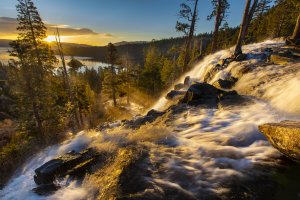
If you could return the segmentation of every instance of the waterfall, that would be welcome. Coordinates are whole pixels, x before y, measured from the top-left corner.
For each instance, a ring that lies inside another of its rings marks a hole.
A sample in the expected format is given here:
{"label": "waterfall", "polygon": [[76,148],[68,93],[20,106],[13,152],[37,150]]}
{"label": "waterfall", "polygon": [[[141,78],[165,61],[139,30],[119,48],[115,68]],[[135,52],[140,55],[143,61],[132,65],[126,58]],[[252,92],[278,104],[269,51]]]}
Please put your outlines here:
{"label": "waterfall", "polygon": [[[300,82],[300,64],[295,63],[285,66],[271,64],[265,65],[259,64],[263,48],[276,48],[281,47],[285,44],[279,40],[269,40],[264,42],[243,46],[243,52],[247,54],[247,60],[240,62],[232,62],[224,69],[215,74],[210,83],[222,78],[229,74],[239,79],[233,89],[252,100],[250,105],[236,106],[229,109],[209,109],[198,107],[187,107],[186,112],[174,115],[167,125],[169,137],[164,136],[166,141],[176,139],[176,146],[166,146],[158,144],[152,144],[157,148],[150,148],[150,159],[154,166],[158,165],[162,168],[152,171],[151,183],[155,184],[157,188],[173,188],[181,191],[198,199],[213,197],[221,198],[232,191],[236,184],[244,184],[269,174],[260,168],[264,167],[275,167],[279,165],[280,153],[270,145],[262,134],[258,131],[257,126],[267,122],[276,122],[287,119],[293,119],[300,120],[300,92],[299,88]],[[80,133],[61,144],[48,147],[28,160],[15,174],[7,184],[0,192],[0,199],[87,199],[91,191],[79,182],[65,180],[61,183],[64,187],[52,195],[45,197],[38,196],[30,190],[36,186],[33,180],[34,170],[47,161],[70,150],[81,150],[98,141],[98,147],[105,142],[110,141],[109,145],[123,143],[130,138],[131,131],[120,128],[115,130],[112,135],[101,136],[101,132],[97,131],[92,134]],[[202,82],[205,76],[220,60],[229,57],[232,53],[233,47],[205,57],[202,61],[195,65],[193,69],[181,77],[176,84],[183,82],[186,76],[190,76],[191,80]],[[154,106],[153,109],[164,110],[170,102],[163,95]],[[143,133],[159,134],[162,130],[150,125],[141,128]],[[246,67],[252,67],[248,73],[241,74],[240,70]]]}

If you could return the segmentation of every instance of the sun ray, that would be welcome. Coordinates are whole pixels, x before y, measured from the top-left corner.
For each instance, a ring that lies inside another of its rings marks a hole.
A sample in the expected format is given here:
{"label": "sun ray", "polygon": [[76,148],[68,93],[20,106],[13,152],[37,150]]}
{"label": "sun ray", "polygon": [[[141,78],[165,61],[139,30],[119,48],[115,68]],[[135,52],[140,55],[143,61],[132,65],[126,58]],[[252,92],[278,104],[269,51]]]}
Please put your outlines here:
{"label": "sun ray", "polygon": [[45,41],[49,43],[56,41],[55,40],[55,36],[54,35],[50,35],[43,40]]}

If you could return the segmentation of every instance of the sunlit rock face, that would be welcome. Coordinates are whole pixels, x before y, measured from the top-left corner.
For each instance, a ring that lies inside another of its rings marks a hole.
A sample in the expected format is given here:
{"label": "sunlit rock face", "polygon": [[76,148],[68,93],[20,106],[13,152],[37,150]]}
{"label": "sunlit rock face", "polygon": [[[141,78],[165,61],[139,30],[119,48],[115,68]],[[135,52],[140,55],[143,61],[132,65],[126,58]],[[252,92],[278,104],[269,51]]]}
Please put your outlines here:
{"label": "sunlit rock face", "polygon": [[300,162],[300,122],[292,121],[283,121],[279,123],[270,123],[264,124],[259,126],[259,130],[265,135],[270,143],[281,152],[286,156],[290,158],[299,162]]}

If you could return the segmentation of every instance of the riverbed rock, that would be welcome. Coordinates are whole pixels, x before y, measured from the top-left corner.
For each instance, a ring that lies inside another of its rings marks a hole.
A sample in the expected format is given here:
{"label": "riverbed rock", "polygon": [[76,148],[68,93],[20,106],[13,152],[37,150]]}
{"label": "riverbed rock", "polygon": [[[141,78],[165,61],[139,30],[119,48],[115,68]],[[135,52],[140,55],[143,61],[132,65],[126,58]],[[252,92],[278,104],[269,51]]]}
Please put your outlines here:
{"label": "riverbed rock", "polygon": [[221,89],[230,89],[234,86],[238,79],[234,77],[228,77],[230,78],[225,79],[227,80],[219,79],[215,82],[213,84],[214,87]]}
{"label": "riverbed rock", "polygon": [[125,127],[134,129],[138,128],[143,125],[147,123],[150,123],[157,119],[159,117],[165,114],[165,112],[158,111],[154,109],[152,109],[144,116],[139,116],[131,120],[127,120],[123,122],[123,124]]}
{"label": "riverbed rock", "polygon": [[186,87],[186,85],[182,83],[179,83],[174,86],[174,90],[180,90]]}
{"label": "riverbed rock", "polygon": [[191,81],[190,76],[186,76],[184,80],[184,85],[186,86],[190,86],[190,81],[191,83],[190,79]]}
{"label": "riverbed rock", "polygon": [[247,56],[246,54],[240,53],[242,54],[238,54],[235,58],[235,61],[242,61],[246,60]]}
{"label": "riverbed rock", "polygon": [[259,130],[265,135],[270,143],[282,153],[289,158],[295,161],[300,162],[300,122],[292,121],[283,121],[279,123],[270,123],[264,124],[259,126]]}
{"label": "riverbed rock", "polygon": [[47,162],[35,170],[35,173],[34,180],[37,185],[45,185],[53,183],[57,178],[66,176],[67,175],[78,177],[84,175],[96,161],[99,156],[96,152],[96,151],[90,148],[80,152],[78,152],[72,151],[64,155],[57,158],[51,160]]}
{"label": "riverbed rock", "polygon": [[294,59],[289,57],[278,55],[271,55],[270,58],[270,62],[276,64],[280,65],[284,65],[290,62],[293,62]]}
{"label": "riverbed rock", "polygon": [[202,105],[209,108],[216,108],[221,99],[225,97],[226,96],[236,96],[238,95],[236,91],[224,91],[217,88],[207,83],[194,83],[194,84],[190,86],[184,97],[181,101],[181,103],[186,103],[190,105]]}
{"label": "riverbed rock", "polygon": [[61,188],[60,186],[53,183],[49,183],[51,184],[44,184],[40,185],[37,187],[31,190],[34,192],[39,195],[47,196],[48,195],[52,194],[56,191]]}
{"label": "riverbed rock", "polygon": [[186,91],[181,91],[174,90],[170,91],[166,96],[166,99],[170,100],[174,100],[179,98],[183,96],[184,96],[185,92]]}

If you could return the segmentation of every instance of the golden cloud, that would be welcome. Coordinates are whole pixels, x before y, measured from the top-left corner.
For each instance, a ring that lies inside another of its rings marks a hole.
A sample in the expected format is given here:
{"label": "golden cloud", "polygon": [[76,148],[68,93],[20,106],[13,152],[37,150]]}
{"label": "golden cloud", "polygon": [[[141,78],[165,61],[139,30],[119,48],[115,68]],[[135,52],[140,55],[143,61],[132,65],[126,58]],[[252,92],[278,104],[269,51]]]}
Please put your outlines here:
{"label": "golden cloud", "polygon": [[[55,24],[50,24],[46,22],[45,23],[45,24],[47,28],[47,33],[48,35],[52,35],[56,32],[56,28],[59,28],[60,35],[65,36],[92,36],[92,35],[104,38],[111,38],[115,37],[112,34],[108,33],[98,33],[88,28],[74,28],[67,26],[69,25]],[[0,17],[0,35],[3,39],[6,35],[17,35],[18,31],[16,30],[18,23],[17,19],[13,18],[5,17]]]}

